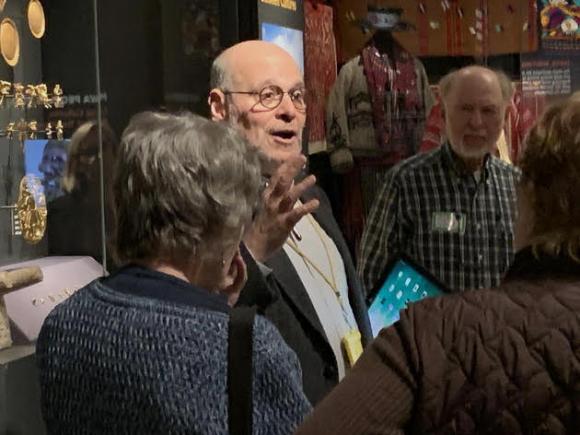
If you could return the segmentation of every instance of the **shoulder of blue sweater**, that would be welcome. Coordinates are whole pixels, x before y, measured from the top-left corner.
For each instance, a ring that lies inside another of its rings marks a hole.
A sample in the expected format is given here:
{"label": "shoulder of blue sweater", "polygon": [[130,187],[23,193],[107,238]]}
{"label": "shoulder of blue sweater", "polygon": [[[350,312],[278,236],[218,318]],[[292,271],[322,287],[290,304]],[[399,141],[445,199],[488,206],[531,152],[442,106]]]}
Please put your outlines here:
{"label": "shoulder of blue sweater", "polygon": [[267,319],[260,315],[256,315],[254,321],[254,342],[255,348],[269,348],[274,344],[281,343],[285,343],[277,328]]}
{"label": "shoulder of blue sweater", "polygon": [[[170,302],[163,302],[156,299],[123,294],[110,288],[97,279],[81,289],[68,299],[57,307],[63,310],[71,310],[87,308],[87,305],[91,305],[91,309],[98,309],[98,304],[102,303],[104,307],[108,307],[129,308],[148,315],[171,316],[185,320],[196,318],[199,322],[201,317],[214,319],[223,323],[226,323],[228,319],[228,314],[223,312],[207,309],[175,304]],[[75,307],[75,305],[80,305],[80,307]]]}

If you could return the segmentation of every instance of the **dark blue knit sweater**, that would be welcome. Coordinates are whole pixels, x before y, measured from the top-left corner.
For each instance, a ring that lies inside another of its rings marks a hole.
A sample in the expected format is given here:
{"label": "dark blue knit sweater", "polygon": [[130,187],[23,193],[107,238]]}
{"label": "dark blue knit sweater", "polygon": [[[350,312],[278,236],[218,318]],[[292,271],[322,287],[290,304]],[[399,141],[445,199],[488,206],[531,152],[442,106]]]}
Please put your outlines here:
{"label": "dark blue knit sweater", "polygon": [[[110,278],[95,281],[55,308],[44,322],[37,344],[37,355],[40,372],[43,414],[50,434],[227,434],[227,385],[228,308],[212,295],[166,275],[144,269],[127,268]],[[254,328],[253,421],[255,434],[289,434],[311,409],[302,391],[301,374],[297,358],[284,342],[277,330],[264,318],[256,317]]]}

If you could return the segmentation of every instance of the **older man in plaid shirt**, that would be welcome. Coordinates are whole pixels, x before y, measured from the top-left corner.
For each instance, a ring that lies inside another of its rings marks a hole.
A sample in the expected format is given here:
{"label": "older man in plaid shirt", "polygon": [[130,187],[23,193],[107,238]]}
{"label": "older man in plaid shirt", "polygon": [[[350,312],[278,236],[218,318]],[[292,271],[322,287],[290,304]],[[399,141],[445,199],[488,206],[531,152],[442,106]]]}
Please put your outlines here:
{"label": "older man in plaid shirt", "polygon": [[454,291],[496,287],[513,259],[513,224],[515,217],[515,184],[519,176],[517,169],[493,156],[495,144],[503,129],[506,112],[513,91],[510,80],[502,73],[479,66],[470,66],[451,73],[442,79],[440,85],[446,128],[447,141],[439,148],[428,153],[415,156],[397,165],[389,172],[370,212],[362,240],[358,269],[368,292],[377,285],[389,261],[398,253],[405,253],[414,259]]}

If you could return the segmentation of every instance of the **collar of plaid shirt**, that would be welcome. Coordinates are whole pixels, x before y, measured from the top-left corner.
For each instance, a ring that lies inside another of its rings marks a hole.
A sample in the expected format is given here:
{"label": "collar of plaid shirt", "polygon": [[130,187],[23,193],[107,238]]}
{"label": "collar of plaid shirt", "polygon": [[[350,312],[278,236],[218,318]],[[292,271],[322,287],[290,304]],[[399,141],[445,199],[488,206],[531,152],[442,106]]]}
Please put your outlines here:
{"label": "collar of plaid shirt", "polygon": [[[442,146],[442,158],[444,163],[457,177],[462,178],[474,175],[468,170],[463,161],[452,149],[450,144],[447,140]],[[484,163],[482,169],[482,174],[481,181],[486,181],[489,175],[490,155],[489,152],[484,158]]]}

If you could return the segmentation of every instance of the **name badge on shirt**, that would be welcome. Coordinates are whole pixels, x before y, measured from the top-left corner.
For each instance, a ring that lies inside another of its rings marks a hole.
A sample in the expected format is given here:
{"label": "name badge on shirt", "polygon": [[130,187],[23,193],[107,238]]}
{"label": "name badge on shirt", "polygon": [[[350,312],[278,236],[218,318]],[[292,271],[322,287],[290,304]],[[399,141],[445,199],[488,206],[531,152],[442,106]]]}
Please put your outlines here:
{"label": "name badge on shirt", "polygon": [[343,337],[342,342],[350,367],[354,365],[362,353],[363,352],[362,343],[362,338],[360,332],[356,329],[352,329]]}
{"label": "name badge on shirt", "polygon": [[439,232],[459,234],[463,235],[465,233],[466,225],[466,217],[464,214],[456,212],[434,212],[432,215],[431,228],[432,232]]}

